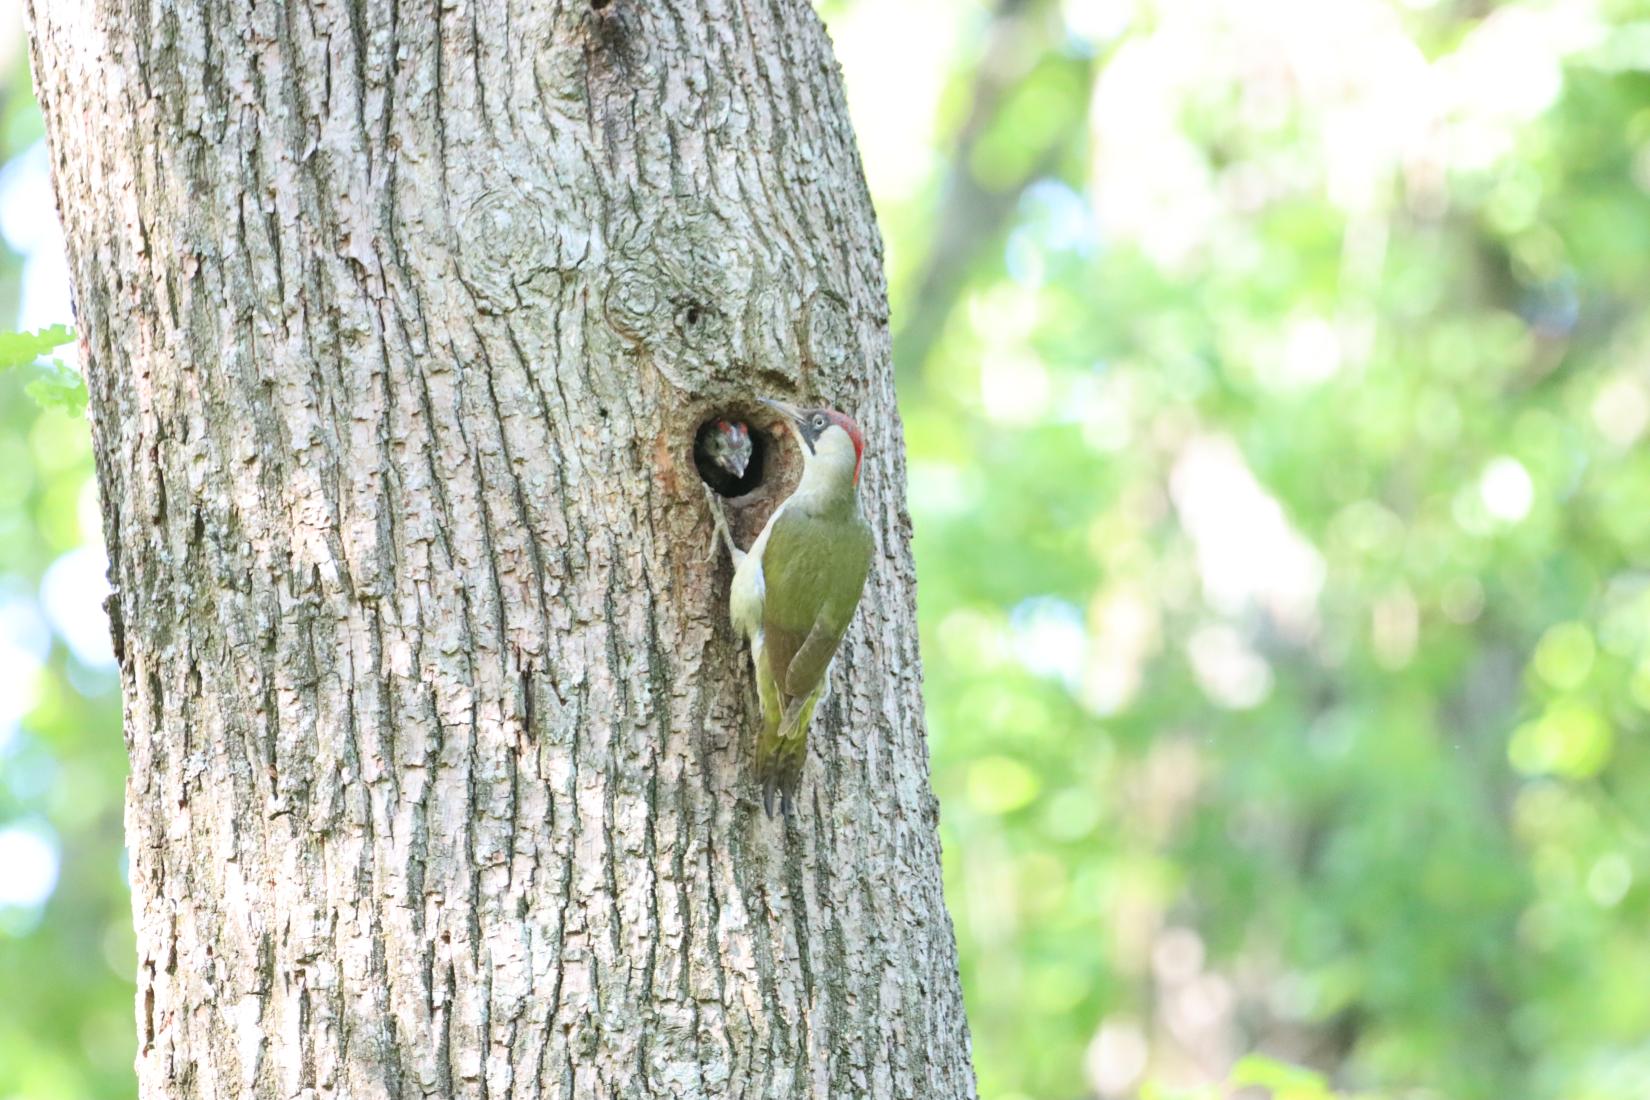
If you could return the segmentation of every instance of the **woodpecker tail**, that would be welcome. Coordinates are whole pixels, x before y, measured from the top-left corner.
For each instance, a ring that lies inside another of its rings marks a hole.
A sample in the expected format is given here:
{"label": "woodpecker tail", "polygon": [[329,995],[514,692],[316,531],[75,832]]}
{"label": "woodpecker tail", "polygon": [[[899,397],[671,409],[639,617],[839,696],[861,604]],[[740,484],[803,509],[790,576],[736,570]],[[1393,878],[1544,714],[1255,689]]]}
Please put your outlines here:
{"label": "woodpecker tail", "polygon": [[766,722],[757,743],[754,770],[755,776],[762,787],[764,811],[769,819],[773,818],[775,793],[779,793],[781,813],[789,819],[806,757],[807,732],[819,695],[817,691],[805,699],[795,700],[780,714],[776,711],[765,714]]}

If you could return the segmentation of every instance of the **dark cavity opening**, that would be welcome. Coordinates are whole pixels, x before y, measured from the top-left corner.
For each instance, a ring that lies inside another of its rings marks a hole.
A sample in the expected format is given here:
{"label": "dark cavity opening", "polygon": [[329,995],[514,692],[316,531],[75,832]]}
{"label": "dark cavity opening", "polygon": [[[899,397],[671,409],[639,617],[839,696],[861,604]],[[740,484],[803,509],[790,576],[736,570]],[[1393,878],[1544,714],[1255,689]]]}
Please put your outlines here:
{"label": "dark cavity opening", "polygon": [[[762,484],[768,457],[775,443],[766,428],[760,428],[739,414],[725,413],[710,418],[701,423],[696,431],[693,452],[695,466],[701,478],[718,495],[729,498],[745,496]],[[730,454],[741,449],[738,437],[741,428],[749,446],[749,455],[742,473],[736,473],[728,459]]]}

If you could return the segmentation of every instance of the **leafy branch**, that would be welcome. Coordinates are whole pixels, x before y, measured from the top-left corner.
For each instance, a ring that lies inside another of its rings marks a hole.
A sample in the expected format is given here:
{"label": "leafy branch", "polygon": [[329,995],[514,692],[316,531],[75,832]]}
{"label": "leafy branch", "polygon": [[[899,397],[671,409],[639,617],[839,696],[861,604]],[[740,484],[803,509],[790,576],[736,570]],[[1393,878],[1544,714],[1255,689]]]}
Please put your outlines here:
{"label": "leafy branch", "polygon": [[31,367],[37,375],[24,389],[43,408],[57,408],[75,416],[83,415],[87,402],[87,390],[82,376],[59,358],[43,359],[48,353],[74,339],[74,331],[67,326],[59,324],[34,332],[0,331],[0,371]]}

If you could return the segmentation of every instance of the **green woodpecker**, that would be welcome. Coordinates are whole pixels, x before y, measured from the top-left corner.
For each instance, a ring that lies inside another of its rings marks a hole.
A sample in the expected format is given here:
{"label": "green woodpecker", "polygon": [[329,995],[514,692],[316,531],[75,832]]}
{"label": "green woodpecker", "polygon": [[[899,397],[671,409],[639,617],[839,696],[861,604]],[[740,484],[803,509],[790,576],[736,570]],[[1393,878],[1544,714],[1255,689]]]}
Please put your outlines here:
{"label": "green woodpecker", "polygon": [[712,515],[736,565],[730,596],[730,617],[750,649],[764,721],[756,746],[755,777],[762,786],[764,811],[771,819],[775,791],[779,793],[782,812],[789,816],[806,755],[806,733],[816,705],[826,685],[828,669],[859,602],[873,553],[873,536],[859,509],[858,484],[864,444],[861,432],[852,418],[831,409],[801,409],[763,398],[782,415],[801,446],[805,466],[797,489],[774,511],[747,554],[735,546],[717,506]]}
{"label": "green woodpecker", "polygon": [[753,454],[753,445],[746,425],[742,422],[723,419],[715,422],[702,432],[697,445],[702,448],[705,458],[720,470],[736,481],[744,476]]}

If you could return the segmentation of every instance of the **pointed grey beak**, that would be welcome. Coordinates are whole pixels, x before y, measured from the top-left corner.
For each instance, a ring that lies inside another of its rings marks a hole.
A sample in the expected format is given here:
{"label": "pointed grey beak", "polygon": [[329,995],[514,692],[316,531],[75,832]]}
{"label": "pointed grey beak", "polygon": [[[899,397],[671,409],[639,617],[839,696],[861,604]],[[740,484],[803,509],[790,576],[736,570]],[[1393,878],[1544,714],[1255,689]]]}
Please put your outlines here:
{"label": "pointed grey beak", "polygon": [[805,421],[805,416],[799,408],[781,401],[763,397],[758,397],[759,402],[775,410],[799,425]]}
{"label": "pointed grey beak", "polygon": [[758,397],[760,402],[780,413],[787,419],[791,432],[803,450],[805,456],[815,453],[814,437],[807,428],[808,418],[807,412],[795,406],[774,399]]}
{"label": "pointed grey beak", "polygon": [[733,467],[734,476],[740,478],[744,477],[749,461],[749,455],[737,451],[727,456],[727,464]]}

